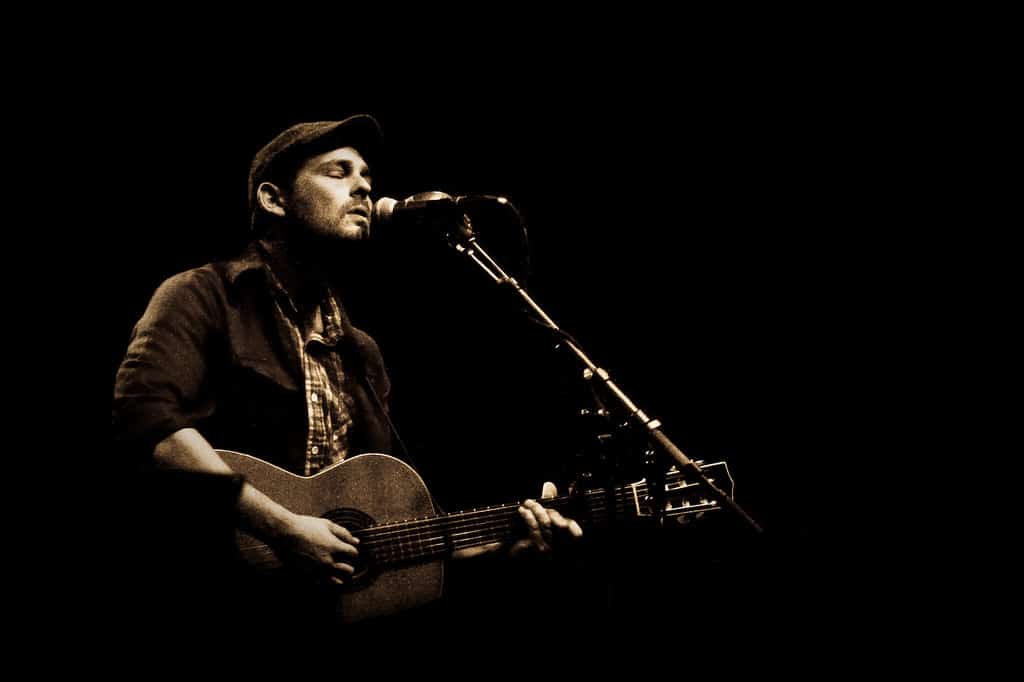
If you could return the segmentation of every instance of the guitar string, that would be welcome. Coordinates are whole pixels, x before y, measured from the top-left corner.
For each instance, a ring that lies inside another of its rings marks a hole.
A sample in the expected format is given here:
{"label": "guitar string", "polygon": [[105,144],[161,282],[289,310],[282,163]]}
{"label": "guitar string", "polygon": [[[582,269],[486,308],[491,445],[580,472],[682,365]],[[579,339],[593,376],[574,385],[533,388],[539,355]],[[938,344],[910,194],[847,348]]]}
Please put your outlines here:
{"label": "guitar string", "polygon": [[[429,533],[412,534],[403,540],[389,542],[381,547],[374,555],[375,560],[382,563],[415,558],[439,553],[444,554],[449,548],[462,549],[507,538],[515,527],[515,517],[511,519],[507,518],[471,525],[464,525],[459,532],[438,535]],[[603,523],[609,515],[603,509],[601,515],[594,515],[597,523]],[[695,505],[694,512],[713,508],[713,505]],[[617,505],[616,513],[621,516],[625,510],[622,505]],[[375,549],[377,545],[367,545],[366,550]]]}
{"label": "guitar string", "polygon": [[[413,536],[427,532],[438,526],[446,525],[450,528],[467,527],[467,521],[471,522],[483,515],[489,516],[499,512],[504,515],[521,506],[515,502],[437,516],[406,520],[371,526],[356,532],[363,539],[368,539],[371,544],[377,540],[386,540],[388,535],[400,535]],[[647,488],[646,481],[641,480],[635,483],[615,487],[612,494],[617,506],[621,502],[628,505],[632,493],[646,495]],[[586,491],[582,496],[594,500],[599,500],[603,504],[608,496],[607,489],[599,488]],[[573,500],[572,496],[561,496],[540,500],[550,507],[561,507]],[[682,478],[683,488],[696,485],[685,480],[677,471],[666,476],[666,485]]]}
{"label": "guitar string", "polygon": [[462,534],[477,529],[484,529],[491,525],[496,524],[504,526],[509,524],[509,518],[513,521],[518,518],[516,512],[518,504],[460,515],[458,518],[453,515],[448,517],[443,516],[411,522],[396,524],[379,532],[375,529],[367,529],[361,533],[357,532],[361,540],[367,539],[366,547],[373,547],[384,542],[392,542],[397,535],[414,542],[417,537],[432,536],[437,532],[444,533],[446,529],[451,535]]}
{"label": "guitar string", "polygon": [[375,552],[378,556],[387,554],[389,550],[401,553],[411,552],[437,544],[449,544],[455,549],[461,549],[473,545],[475,540],[496,540],[512,533],[518,525],[517,517],[509,517],[490,519],[469,524],[462,524],[446,529],[443,525],[433,524],[428,528],[422,528],[413,533],[406,534],[396,541],[390,538],[364,544],[366,550]]}
{"label": "guitar string", "polygon": [[[452,514],[393,522],[371,526],[359,532],[361,538],[382,537],[391,534],[404,534],[416,531],[418,525],[425,527],[435,523],[443,523],[456,524],[474,516],[504,513],[518,508],[518,504],[512,503],[452,513]],[[614,492],[617,503],[622,502],[628,505],[634,491],[633,484],[617,487]],[[572,500],[571,495],[539,500],[550,507],[558,508],[567,506]],[[604,488],[588,490],[583,497],[604,501],[607,496]],[[635,491],[638,495],[647,496],[647,482],[637,482]],[[695,487],[695,483],[683,487]]]}
{"label": "guitar string", "polygon": [[[415,559],[428,559],[435,556],[441,558],[448,554],[449,544],[444,538],[435,536],[424,542],[422,538],[415,543],[401,543],[385,545],[387,551],[374,554],[373,563],[380,565],[385,565]],[[486,544],[486,540],[499,540],[506,536],[511,529],[509,524],[494,523],[492,532],[500,530],[502,534],[491,537],[480,534],[477,538],[485,542],[471,542],[467,547],[477,546],[481,544]],[[259,564],[277,564],[278,562],[271,549],[266,546],[252,549],[264,556],[254,559],[250,555],[250,561]],[[595,526],[607,520],[608,513],[592,514],[592,519]]]}
{"label": "guitar string", "polygon": [[[511,503],[458,512],[446,515],[406,520],[369,527],[360,532],[361,539],[383,538],[387,535],[408,535],[431,530],[431,526],[437,524],[446,524],[454,526],[468,519],[498,512],[503,514],[518,508],[519,504]],[[646,495],[647,488],[646,481],[639,481],[634,484],[619,486],[613,489],[613,496],[618,500],[630,497],[634,490],[639,494]],[[541,500],[550,507],[562,507],[572,500],[572,496],[562,496]],[[607,497],[606,488],[587,490],[582,496],[593,499],[602,499]],[[666,485],[683,478],[679,473],[667,475]],[[688,483],[684,480],[684,488]]]}
{"label": "guitar string", "polygon": [[[510,505],[503,508],[497,508],[477,513],[471,516],[465,515],[461,517],[447,516],[442,516],[411,522],[405,522],[388,528],[380,527],[387,532],[376,532],[378,528],[367,528],[362,534],[372,542],[378,540],[390,540],[391,535],[421,532],[445,527],[456,532],[486,524],[490,520],[496,518],[503,519],[518,519],[518,505]],[[602,508],[604,501],[603,496],[599,501]],[[621,498],[618,502],[623,502],[626,498]],[[590,505],[595,509],[599,505]]]}
{"label": "guitar string", "polygon": [[[516,522],[517,517],[513,512],[519,508],[516,504],[503,507],[496,507],[463,514],[461,520],[453,515],[391,524],[376,528],[369,528],[357,533],[361,540],[369,540],[363,546],[373,547],[386,541],[391,542],[398,536],[414,543],[425,537],[433,539],[438,531],[444,532],[446,527],[452,536],[465,535],[474,530],[486,530],[489,523],[502,527],[507,527],[509,518]],[[634,506],[631,491],[619,491],[615,495],[615,504],[618,512],[622,514]],[[589,505],[594,512],[603,508],[606,501],[603,492],[587,493],[598,504]],[[637,493],[643,495],[646,489],[638,485]]]}
{"label": "guitar string", "polygon": [[[463,544],[465,540],[478,539],[483,542],[470,542],[464,547],[453,547],[458,550],[486,543],[488,539],[498,540],[507,535],[513,530],[513,524],[507,521],[496,521],[488,524],[478,524],[478,528],[459,534],[471,536],[447,543],[443,535],[426,535],[405,541],[393,541],[382,544],[378,547],[359,545],[360,549],[377,549],[373,556],[374,562],[381,564],[413,558],[428,556],[434,552],[447,553],[448,544],[456,545]],[[264,545],[246,551],[251,553],[256,552],[263,554],[273,562],[273,550],[268,546]],[[601,514],[602,519],[607,515]]]}
{"label": "guitar string", "polygon": [[[406,543],[394,544],[385,547],[386,551],[377,553],[373,557],[374,561],[380,564],[385,564],[413,559],[424,558],[436,555],[443,556],[448,553],[449,544],[443,537],[435,537],[418,540],[415,545],[406,546]],[[513,528],[509,523],[499,527],[496,526],[490,529],[490,533],[478,533],[467,539],[472,540],[467,547],[478,546],[489,541],[495,541],[507,538]],[[456,549],[462,549],[466,547],[456,547]]]}
{"label": "guitar string", "polygon": [[[382,536],[392,533],[400,533],[404,532],[416,524],[427,524],[437,522],[459,523],[463,520],[470,520],[476,516],[490,514],[500,511],[513,510],[518,509],[519,504],[509,504],[470,510],[444,515],[407,520],[372,526],[361,531],[364,536]],[[550,507],[566,507],[572,499],[570,495],[540,500]],[[603,488],[585,492],[584,497],[604,501],[607,496]],[[628,492],[621,489],[615,491],[615,497],[625,499],[631,496],[631,490]],[[646,495],[646,486],[639,486],[638,491]]]}
{"label": "guitar string", "polygon": [[[374,554],[374,559],[382,563],[404,560],[437,553],[445,553],[450,546],[457,550],[506,538],[516,526],[516,517],[506,514],[503,518],[474,523],[463,523],[458,526],[456,532],[449,532],[450,542],[443,532],[439,535],[422,532],[397,543],[391,541],[381,547],[384,551],[379,551]],[[592,515],[599,524],[608,516],[606,508],[596,509]],[[617,505],[616,513],[622,513],[622,505]],[[371,545],[366,549],[374,549],[376,545]]]}
{"label": "guitar string", "polygon": [[[406,525],[397,543],[394,538],[377,537],[359,545],[367,550],[378,549],[373,558],[380,562],[413,558],[420,554],[429,554],[448,549],[449,543],[456,550],[479,545],[491,540],[499,540],[508,535],[518,520],[510,511],[519,508],[515,505],[507,505],[498,517],[494,518],[501,506],[485,509],[458,513],[463,519],[450,525],[448,535],[452,542],[447,541],[444,534],[445,521],[451,517],[438,517],[421,521],[410,528],[408,522],[390,525]],[[608,516],[605,495],[600,490],[587,492],[587,496],[595,498],[600,503],[591,506],[590,520],[596,525],[605,521]],[[615,494],[616,514],[622,514],[632,506],[629,492],[619,489]],[[255,551],[273,552],[268,546]],[[590,525],[587,518],[583,518],[584,525]],[[487,518],[479,518],[481,514],[487,514]],[[398,530],[393,530],[388,534],[396,534]],[[435,534],[439,529],[442,535]]]}
{"label": "guitar string", "polygon": [[[480,523],[468,524],[464,523],[460,525],[460,534],[473,533],[481,534],[488,529],[495,531],[500,529],[509,530],[513,529],[513,523],[503,519]],[[588,526],[592,524],[596,525],[602,522],[609,516],[605,504],[594,506],[590,515],[590,519],[584,519],[583,523]],[[443,535],[439,538],[422,534],[418,539],[399,543],[401,545],[411,545],[416,542],[423,543],[424,539],[429,537],[432,545],[440,542],[443,546]],[[267,545],[247,549],[247,553],[273,554],[273,550]],[[374,560],[386,562],[389,558],[394,559],[393,552],[381,552],[374,555]],[[371,549],[376,548],[378,544],[372,543],[360,543],[360,547]],[[392,540],[379,545],[385,548],[394,547],[396,543]],[[604,502],[603,494],[600,502]]]}
{"label": "guitar string", "polygon": [[[506,504],[454,513],[449,515],[391,523],[356,531],[363,538],[367,538],[369,542],[359,543],[362,548],[378,550],[374,557],[377,561],[384,562],[406,558],[415,558],[417,554],[428,554],[447,549],[450,544],[455,549],[462,549],[505,537],[517,522],[513,511],[518,509],[519,504]],[[622,513],[629,509],[634,485],[638,494],[646,494],[646,481],[615,488],[614,495],[616,513]],[[594,489],[582,494],[586,498],[598,501],[590,507],[590,515],[595,524],[606,520],[607,514],[605,489]],[[564,496],[542,500],[549,506],[562,506],[572,498]],[[273,553],[269,547],[265,546],[254,551]],[[444,533],[445,526],[448,527],[449,542]],[[683,488],[695,485],[684,481]],[[397,543],[391,535],[399,535]],[[441,531],[440,538],[435,531]]]}
{"label": "guitar string", "polygon": [[[397,542],[390,542],[382,546],[373,556],[374,561],[381,564],[436,555],[445,555],[450,547],[456,550],[486,544],[487,541],[496,541],[507,537],[514,526],[506,518],[488,523],[477,524],[469,529],[455,534],[464,536],[448,542],[444,536],[422,534]],[[608,518],[607,509],[594,510],[590,520],[584,519],[583,524],[587,526],[603,524]],[[250,554],[254,551],[268,555],[272,555],[272,550],[266,546],[249,550]],[[624,510],[620,507],[615,511],[620,514]],[[372,545],[364,549],[373,549]],[[708,504],[707,509],[714,508]]]}

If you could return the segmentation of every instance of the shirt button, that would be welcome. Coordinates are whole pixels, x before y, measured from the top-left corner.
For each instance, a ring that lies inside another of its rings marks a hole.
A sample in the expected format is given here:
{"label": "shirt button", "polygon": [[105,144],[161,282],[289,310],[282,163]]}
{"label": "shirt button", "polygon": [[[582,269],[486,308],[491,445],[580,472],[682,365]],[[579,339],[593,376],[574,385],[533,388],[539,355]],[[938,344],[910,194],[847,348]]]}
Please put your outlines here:
{"label": "shirt button", "polygon": [[318,454],[319,450],[318,446],[312,446],[310,450],[311,454],[315,455]]}
{"label": "shirt button", "polygon": [[317,395],[319,394],[313,393],[311,397],[312,403],[313,401],[315,403],[319,401],[319,396]]}

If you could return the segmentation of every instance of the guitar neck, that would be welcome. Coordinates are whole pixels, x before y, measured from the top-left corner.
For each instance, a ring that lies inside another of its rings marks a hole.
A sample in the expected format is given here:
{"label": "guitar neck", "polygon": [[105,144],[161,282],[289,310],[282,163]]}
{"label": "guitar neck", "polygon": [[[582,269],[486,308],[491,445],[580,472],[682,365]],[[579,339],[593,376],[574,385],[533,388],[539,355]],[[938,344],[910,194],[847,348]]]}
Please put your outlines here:
{"label": "guitar neck", "polygon": [[[457,551],[495,542],[504,542],[522,536],[523,521],[518,512],[519,503],[514,503],[464,511],[426,518],[372,526],[354,532],[360,540],[360,551],[368,551],[377,564],[393,564],[448,557]],[[584,528],[606,526],[615,519],[652,516],[646,481],[638,482],[609,489],[603,488],[592,489],[577,496],[562,496],[543,500],[543,504],[574,518]],[[704,498],[694,498],[673,506],[669,502],[664,509],[670,516],[716,509],[715,503]],[[681,480],[666,487],[671,493],[698,487]]]}

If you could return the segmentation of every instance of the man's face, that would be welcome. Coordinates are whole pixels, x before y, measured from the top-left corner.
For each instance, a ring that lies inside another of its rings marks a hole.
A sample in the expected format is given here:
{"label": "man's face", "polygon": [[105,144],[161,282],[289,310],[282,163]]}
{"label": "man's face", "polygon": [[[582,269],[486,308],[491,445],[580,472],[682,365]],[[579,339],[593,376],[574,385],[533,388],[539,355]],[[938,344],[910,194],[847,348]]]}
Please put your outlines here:
{"label": "man's face", "polygon": [[360,153],[353,147],[342,147],[308,159],[298,170],[286,202],[286,214],[295,222],[305,227],[312,236],[334,239],[355,240],[364,238],[372,208],[370,197],[371,179],[368,166]]}

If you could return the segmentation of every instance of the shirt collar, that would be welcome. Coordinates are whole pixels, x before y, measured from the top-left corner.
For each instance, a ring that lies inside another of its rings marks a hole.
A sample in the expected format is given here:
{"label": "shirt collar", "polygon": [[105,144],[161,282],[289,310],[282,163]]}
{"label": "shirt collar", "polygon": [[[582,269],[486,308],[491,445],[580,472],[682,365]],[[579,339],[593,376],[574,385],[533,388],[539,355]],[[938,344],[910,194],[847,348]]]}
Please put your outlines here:
{"label": "shirt collar", "polygon": [[232,285],[236,284],[237,279],[244,273],[263,270],[264,262],[261,252],[255,241],[249,243],[240,255],[226,262],[226,272],[228,280]]}
{"label": "shirt collar", "polygon": [[335,345],[345,336],[351,333],[351,324],[340,302],[340,298],[335,287],[301,277],[291,260],[285,256],[285,245],[280,242],[261,239],[250,242],[240,255],[227,263],[227,277],[233,286],[244,273],[257,272],[264,274],[266,283],[279,297],[299,324],[306,341],[314,339],[326,345]]}

